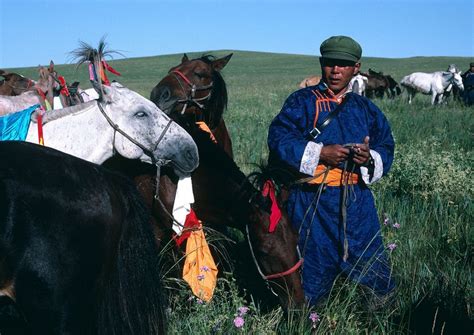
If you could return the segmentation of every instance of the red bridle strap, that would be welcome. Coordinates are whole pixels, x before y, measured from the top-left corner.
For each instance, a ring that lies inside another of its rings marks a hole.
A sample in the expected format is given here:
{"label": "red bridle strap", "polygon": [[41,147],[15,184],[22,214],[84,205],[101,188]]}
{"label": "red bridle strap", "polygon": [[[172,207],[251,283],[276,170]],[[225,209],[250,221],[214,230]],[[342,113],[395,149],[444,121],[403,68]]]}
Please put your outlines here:
{"label": "red bridle strap", "polygon": [[174,73],[180,76],[188,85],[193,86],[193,85],[189,79],[181,72],[179,70],[175,70],[171,72]]}
{"label": "red bridle strap", "polygon": [[284,277],[293,273],[298,270],[301,266],[303,262],[303,258],[301,258],[294,266],[287,270],[283,272],[278,273],[265,276],[264,278],[267,280],[269,280]]}

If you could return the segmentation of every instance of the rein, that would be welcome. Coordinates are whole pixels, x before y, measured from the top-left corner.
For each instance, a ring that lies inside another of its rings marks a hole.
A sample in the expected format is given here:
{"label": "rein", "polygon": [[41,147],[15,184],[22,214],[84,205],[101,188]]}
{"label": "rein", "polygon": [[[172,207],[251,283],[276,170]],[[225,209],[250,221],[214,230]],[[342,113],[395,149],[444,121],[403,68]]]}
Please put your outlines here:
{"label": "rein", "polygon": [[[159,137],[152,150],[150,150],[129,135],[122,130],[117,124],[113,122],[110,118],[105,112],[99,101],[97,101],[97,104],[101,113],[106,119],[110,125],[114,130],[114,140],[116,131],[117,132],[126,138],[134,144],[143,150],[144,153],[151,158],[153,165],[159,166],[163,163],[157,160],[156,160],[153,154],[169,128],[173,121],[171,118],[161,133]],[[159,174],[159,168],[158,171]]]}
{"label": "rein", "polygon": [[[209,85],[201,86],[197,86],[188,79],[183,73],[178,70],[175,70],[170,72],[177,81],[186,97],[185,99],[180,99],[176,101],[179,103],[184,103],[183,108],[180,115],[182,115],[188,107],[188,105],[194,105],[201,109],[205,109],[205,105],[200,102],[209,100],[211,96],[211,90],[213,86],[213,81]],[[196,91],[204,91],[209,89],[209,93],[205,96],[200,98],[195,98]],[[181,80],[178,78],[181,78],[191,89],[189,94],[183,85]]]}

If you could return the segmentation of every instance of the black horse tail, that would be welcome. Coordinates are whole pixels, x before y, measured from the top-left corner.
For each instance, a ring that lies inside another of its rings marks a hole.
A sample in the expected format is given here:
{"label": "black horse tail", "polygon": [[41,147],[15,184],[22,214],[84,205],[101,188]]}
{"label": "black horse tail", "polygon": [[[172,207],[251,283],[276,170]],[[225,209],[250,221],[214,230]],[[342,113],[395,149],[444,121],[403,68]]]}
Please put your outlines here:
{"label": "black horse tail", "polygon": [[165,332],[164,297],[162,293],[159,252],[151,227],[149,214],[136,188],[127,181],[124,203],[122,210],[125,217],[123,225],[118,232],[110,231],[106,238],[112,240],[114,245],[115,255],[110,255],[111,259],[110,264],[107,264],[98,286],[98,307],[97,334],[102,335],[125,335],[161,334]]}

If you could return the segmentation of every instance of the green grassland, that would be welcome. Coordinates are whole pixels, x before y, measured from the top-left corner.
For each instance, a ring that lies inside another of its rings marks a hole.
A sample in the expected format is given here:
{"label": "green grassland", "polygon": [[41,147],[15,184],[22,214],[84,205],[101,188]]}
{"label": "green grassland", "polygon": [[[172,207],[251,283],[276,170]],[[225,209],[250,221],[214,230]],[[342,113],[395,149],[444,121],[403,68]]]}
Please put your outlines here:
{"label": "green grassland", "polygon": [[[472,334],[472,274],[473,236],[472,230],[473,214],[472,198],[474,189],[471,175],[473,163],[473,109],[451,100],[440,106],[431,106],[429,96],[418,95],[412,105],[408,105],[402,95],[392,100],[378,99],[373,100],[385,113],[391,124],[396,142],[396,154],[391,173],[373,188],[381,221],[388,219],[388,225],[381,225],[385,243],[396,243],[397,247],[390,254],[393,265],[393,273],[398,285],[398,293],[390,307],[376,312],[369,312],[361,301],[359,288],[341,278],[336,284],[327,302],[316,310],[321,319],[314,329],[306,314],[284,316],[280,309],[264,311],[238,294],[232,275],[220,279],[216,297],[207,305],[188,300],[190,293],[185,289],[170,298],[170,333],[217,334],[249,333],[254,334],[327,334],[395,334],[416,333]],[[307,76],[320,74],[318,58],[313,56],[233,51],[233,57],[222,72],[230,95],[228,109],[224,115],[233,141],[236,162],[246,174],[254,170],[254,164],[265,161],[267,154],[266,139],[269,123],[278,112],[287,96],[298,87],[299,82]],[[152,89],[171,67],[179,63],[182,55],[162,56],[111,61],[111,65],[123,73],[120,82],[148,98]],[[421,57],[398,59],[368,58],[362,59],[362,72],[370,68],[390,74],[398,81],[405,75],[417,71],[432,72],[446,69],[452,62],[465,71],[471,59],[455,57]],[[87,69],[57,64],[56,69],[70,82],[78,80],[88,88]],[[233,323],[238,307],[244,305],[250,306],[243,328],[236,328]],[[36,68],[12,69],[31,78],[37,78]],[[231,52],[223,50],[210,53],[221,58]],[[189,57],[197,57],[202,53],[190,53]],[[394,222],[400,224],[399,230],[393,227]]]}

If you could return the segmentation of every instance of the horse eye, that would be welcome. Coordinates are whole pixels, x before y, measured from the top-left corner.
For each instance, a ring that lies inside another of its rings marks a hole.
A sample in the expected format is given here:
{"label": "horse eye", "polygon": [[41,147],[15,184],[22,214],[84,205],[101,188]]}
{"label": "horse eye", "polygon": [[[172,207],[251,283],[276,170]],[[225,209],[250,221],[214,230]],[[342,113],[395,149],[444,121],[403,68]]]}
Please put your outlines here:
{"label": "horse eye", "polygon": [[136,112],[134,116],[140,118],[147,117],[148,115],[148,114],[142,111],[138,111],[140,112]]}
{"label": "horse eye", "polygon": [[195,72],[194,73],[197,77],[201,79],[204,78],[204,74]]}

